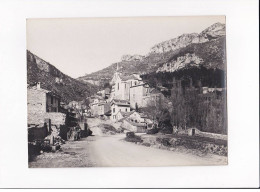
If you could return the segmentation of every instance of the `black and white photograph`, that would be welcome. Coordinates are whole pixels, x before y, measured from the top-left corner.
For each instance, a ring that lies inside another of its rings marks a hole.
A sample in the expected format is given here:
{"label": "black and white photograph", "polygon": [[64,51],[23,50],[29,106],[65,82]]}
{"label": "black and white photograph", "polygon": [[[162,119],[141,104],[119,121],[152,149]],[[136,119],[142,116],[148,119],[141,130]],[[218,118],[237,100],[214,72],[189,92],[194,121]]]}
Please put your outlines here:
{"label": "black and white photograph", "polygon": [[211,0],[144,0],[140,1],[124,0],[54,0],[50,1],[12,0],[0,0],[0,128],[1,132],[0,147],[0,189],[22,189],[61,190],[65,189],[126,190],[152,190],[160,191],[164,189],[186,190],[195,189],[259,189],[259,146],[259,0],[231,0],[227,1]]}
{"label": "black and white photograph", "polygon": [[228,165],[228,148],[226,68],[226,31],[225,16],[188,16],[186,17],[127,17],[117,18],[27,19],[26,25],[27,47],[27,72],[28,164],[30,168],[89,167],[142,167],[208,165]]}

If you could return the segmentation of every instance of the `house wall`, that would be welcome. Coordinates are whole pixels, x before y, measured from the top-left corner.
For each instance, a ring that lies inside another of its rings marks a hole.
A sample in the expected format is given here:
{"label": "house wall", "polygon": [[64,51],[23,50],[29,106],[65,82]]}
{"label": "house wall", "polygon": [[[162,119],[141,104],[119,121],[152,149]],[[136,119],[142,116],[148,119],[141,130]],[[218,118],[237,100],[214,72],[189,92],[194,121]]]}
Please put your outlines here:
{"label": "house wall", "polygon": [[94,115],[92,116],[99,115],[99,108],[97,104],[93,105],[91,105],[91,114]]}
{"label": "house wall", "polygon": [[54,125],[59,125],[57,126],[64,125],[65,125],[66,114],[57,112],[47,112],[49,113],[45,113],[44,118],[45,119],[49,119],[51,120],[51,124]]}
{"label": "house wall", "polygon": [[136,108],[136,102],[138,106],[139,107],[143,107],[143,97],[146,91],[146,90],[147,89],[142,86],[137,86],[135,87],[131,87],[130,90],[130,104],[131,108],[135,108],[134,109]]}
{"label": "house wall", "polygon": [[59,101],[57,98],[53,97],[53,104],[51,104],[51,96],[46,94],[46,92],[41,89],[30,89],[30,87],[27,91],[27,98],[28,118],[28,124],[43,125],[46,119],[51,119],[51,124],[58,125],[64,125],[66,116],[64,113],[52,112],[48,112],[47,110],[47,106],[51,107],[50,110],[57,111],[58,111],[59,105]]}
{"label": "house wall", "polygon": [[122,114],[121,113],[117,113],[116,116],[116,120],[118,121],[123,118]]}
{"label": "house wall", "polygon": [[120,106],[113,104],[111,106],[111,120],[116,120],[116,116],[119,111],[126,112],[130,112],[130,107],[128,106]]}
{"label": "house wall", "polygon": [[33,89],[27,89],[27,106],[28,114],[27,112],[28,117],[27,122],[29,124],[44,124],[44,116],[46,112],[46,93],[41,90]]}

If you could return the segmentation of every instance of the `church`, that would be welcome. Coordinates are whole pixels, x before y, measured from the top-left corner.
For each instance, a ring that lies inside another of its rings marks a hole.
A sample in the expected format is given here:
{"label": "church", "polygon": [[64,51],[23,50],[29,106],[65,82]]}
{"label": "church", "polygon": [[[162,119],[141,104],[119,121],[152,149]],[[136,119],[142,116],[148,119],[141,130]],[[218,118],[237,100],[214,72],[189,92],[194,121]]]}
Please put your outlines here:
{"label": "church", "polygon": [[[145,107],[147,104],[147,97],[149,97],[151,93],[150,93],[152,89],[151,89],[147,83],[144,83],[140,75],[135,73],[130,75],[124,75],[119,72],[118,62],[117,64],[117,68],[110,83],[112,87],[111,91],[110,100],[111,101],[115,99],[120,100],[124,100],[130,102],[130,108],[133,109]],[[144,97],[146,98],[146,102],[144,102]]]}

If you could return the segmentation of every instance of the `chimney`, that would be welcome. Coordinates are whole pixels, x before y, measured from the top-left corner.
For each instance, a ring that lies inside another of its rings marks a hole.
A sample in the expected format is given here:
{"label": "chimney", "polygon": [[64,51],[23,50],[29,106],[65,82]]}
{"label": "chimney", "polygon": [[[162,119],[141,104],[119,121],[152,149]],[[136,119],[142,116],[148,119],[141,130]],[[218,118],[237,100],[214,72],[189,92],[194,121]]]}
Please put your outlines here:
{"label": "chimney", "polygon": [[37,89],[40,89],[41,87],[41,83],[39,82],[37,82]]}

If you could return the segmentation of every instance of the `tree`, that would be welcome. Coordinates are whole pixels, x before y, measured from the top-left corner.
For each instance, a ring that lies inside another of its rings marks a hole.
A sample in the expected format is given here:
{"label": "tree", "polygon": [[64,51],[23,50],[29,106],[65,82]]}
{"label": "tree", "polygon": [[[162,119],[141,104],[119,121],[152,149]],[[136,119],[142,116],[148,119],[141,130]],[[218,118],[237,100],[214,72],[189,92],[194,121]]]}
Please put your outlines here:
{"label": "tree", "polygon": [[171,93],[171,100],[172,108],[170,112],[171,114],[171,122],[172,126],[183,127],[183,126],[186,127],[187,117],[187,111],[185,107],[185,99],[183,93],[183,89],[181,85],[181,81],[176,81],[174,78],[173,80],[173,87]]}
{"label": "tree", "polygon": [[136,112],[139,112],[139,108],[137,103],[136,102],[135,107]]}
{"label": "tree", "polygon": [[170,122],[170,115],[169,115],[167,99],[162,96],[164,95],[161,94],[157,96],[155,100],[151,100],[148,105],[144,108],[143,107],[143,112],[152,120],[155,125],[156,123],[159,127],[162,125],[167,123],[165,122]]}

